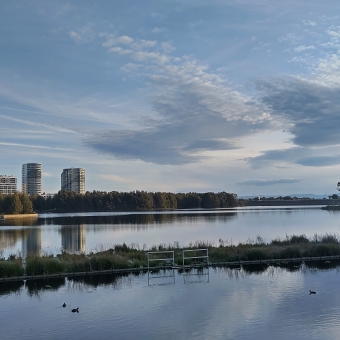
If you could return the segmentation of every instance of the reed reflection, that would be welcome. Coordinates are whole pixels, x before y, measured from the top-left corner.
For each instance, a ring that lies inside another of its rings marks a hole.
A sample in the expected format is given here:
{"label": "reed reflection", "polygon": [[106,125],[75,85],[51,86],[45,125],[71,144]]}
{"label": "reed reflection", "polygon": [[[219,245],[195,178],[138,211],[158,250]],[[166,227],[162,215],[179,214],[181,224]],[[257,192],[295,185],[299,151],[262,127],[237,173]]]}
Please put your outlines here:
{"label": "reed reflection", "polygon": [[12,226],[21,226],[19,227],[34,226],[39,225],[38,220],[39,222],[39,218],[36,216],[32,217],[28,217],[16,219],[12,219],[0,220],[0,225],[1,227]]}

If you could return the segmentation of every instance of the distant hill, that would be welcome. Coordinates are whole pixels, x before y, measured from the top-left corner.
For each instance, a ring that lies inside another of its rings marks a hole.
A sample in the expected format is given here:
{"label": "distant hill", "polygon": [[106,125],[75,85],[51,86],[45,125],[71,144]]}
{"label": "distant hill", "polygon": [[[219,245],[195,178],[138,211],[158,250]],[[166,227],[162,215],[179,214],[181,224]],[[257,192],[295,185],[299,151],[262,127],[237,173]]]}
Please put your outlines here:
{"label": "distant hill", "polygon": [[[316,195],[318,194],[305,193],[307,194],[289,194],[287,195],[281,194],[281,196],[287,196],[301,198],[305,197],[317,199],[328,198],[328,197],[333,194]],[[238,196],[239,198],[248,199],[254,198],[259,196],[251,195],[253,196]],[[279,197],[280,195],[278,194],[276,195],[259,195],[262,197],[267,197],[265,198],[272,197]]]}

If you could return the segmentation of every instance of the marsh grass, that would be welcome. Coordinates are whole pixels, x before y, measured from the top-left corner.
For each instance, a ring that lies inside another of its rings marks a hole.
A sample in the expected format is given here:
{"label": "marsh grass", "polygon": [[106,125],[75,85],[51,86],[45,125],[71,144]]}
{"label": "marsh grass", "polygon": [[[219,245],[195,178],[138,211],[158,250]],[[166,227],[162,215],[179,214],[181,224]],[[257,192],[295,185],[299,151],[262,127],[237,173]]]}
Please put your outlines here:
{"label": "marsh grass", "polygon": [[58,259],[50,256],[46,257],[30,256],[26,258],[26,275],[41,275],[54,274],[61,273],[65,271],[65,264]]}
{"label": "marsh grass", "polygon": [[24,275],[24,270],[22,266],[22,262],[20,258],[19,259],[5,260],[0,260],[0,277],[11,277],[20,276]]}
{"label": "marsh grass", "polygon": [[[287,236],[283,239],[277,238],[266,244],[262,236],[257,236],[255,240],[247,239],[246,242],[235,245],[230,241],[224,241],[220,239],[217,245],[212,242],[199,240],[184,248],[176,241],[167,245],[162,243],[147,249],[146,244],[141,247],[135,243],[128,245],[126,243],[109,246],[98,246],[96,250],[88,254],[71,254],[63,252],[55,257],[51,255],[35,256],[27,256],[26,261],[26,275],[41,275],[76,272],[86,272],[106,270],[148,267],[147,251],[174,251],[175,263],[180,266],[183,262],[183,249],[198,250],[192,254],[199,253],[198,249],[208,249],[210,263],[218,263],[275,259],[280,259],[340,255],[340,238],[338,234],[329,233],[321,235],[316,234],[310,238],[303,234]],[[24,274],[22,263],[21,254],[11,254],[7,260],[0,259],[0,277],[20,276]],[[168,267],[169,263],[158,261],[151,261],[149,267]],[[194,265],[194,261],[184,263]]]}

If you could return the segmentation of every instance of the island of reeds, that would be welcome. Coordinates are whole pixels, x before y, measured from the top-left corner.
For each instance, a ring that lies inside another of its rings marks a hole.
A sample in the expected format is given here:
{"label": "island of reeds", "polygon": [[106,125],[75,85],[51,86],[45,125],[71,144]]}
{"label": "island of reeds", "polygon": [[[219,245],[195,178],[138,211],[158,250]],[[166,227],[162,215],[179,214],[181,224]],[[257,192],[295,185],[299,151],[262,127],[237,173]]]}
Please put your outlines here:
{"label": "island of reeds", "polygon": [[[55,256],[46,254],[42,256],[29,256],[25,259],[21,258],[20,254],[13,254],[6,258],[0,259],[0,278],[18,277],[27,276],[61,274],[66,275],[74,273],[89,273],[99,271],[126,269],[132,269],[147,270],[149,266],[153,268],[167,267],[167,261],[161,262],[148,262],[148,252],[165,251],[174,251],[175,265],[182,266],[183,249],[189,250],[208,249],[209,255],[209,265],[213,266],[244,261],[298,259],[310,257],[340,256],[340,235],[329,233],[322,235],[315,235],[309,239],[305,234],[288,236],[282,239],[278,237],[267,244],[260,235],[255,239],[234,245],[230,242],[220,239],[218,244],[201,241],[197,241],[184,248],[177,242],[168,245],[162,244],[148,248],[134,244],[128,245],[124,243],[120,245],[115,245],[108,249],[102,249],[86,254],[71,254],[64,252]],[[195,262],[189,262],[188,265],[195,265]]]}

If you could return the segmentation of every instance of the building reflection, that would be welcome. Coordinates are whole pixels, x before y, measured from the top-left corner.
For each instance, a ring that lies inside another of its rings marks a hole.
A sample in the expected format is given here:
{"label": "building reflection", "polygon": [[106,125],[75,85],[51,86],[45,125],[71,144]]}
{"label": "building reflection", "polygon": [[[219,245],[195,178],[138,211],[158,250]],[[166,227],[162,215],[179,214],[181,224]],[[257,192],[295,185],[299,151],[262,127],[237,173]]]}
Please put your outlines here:
{"label": "building reflection", "polygon": [[84,224],[79,224],[81,225],[65,225],[61,227],[61,231],[62,247],[64,251],[71,253],[78,253],[76,252],[85,253],[86,251],[86,228]]}
{"label": "building reflection", "polygon": [[28,256],[30,255],[41,256],[41,228],[32,228],[28,229],[24,229],[20,231],[22,231],[22,256],[24,259]]}
{"label": "building reflection", "polygon": [[20,238],[20,230],[0,230],[0,249],[2,250],[6,250],[4,249],[9,248],[14,247]]}

